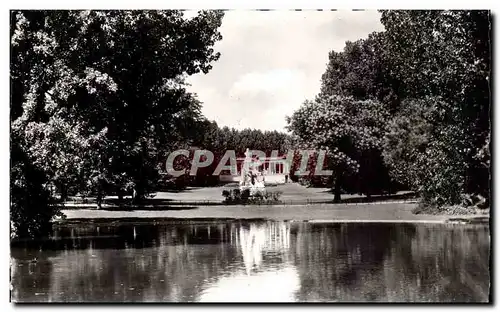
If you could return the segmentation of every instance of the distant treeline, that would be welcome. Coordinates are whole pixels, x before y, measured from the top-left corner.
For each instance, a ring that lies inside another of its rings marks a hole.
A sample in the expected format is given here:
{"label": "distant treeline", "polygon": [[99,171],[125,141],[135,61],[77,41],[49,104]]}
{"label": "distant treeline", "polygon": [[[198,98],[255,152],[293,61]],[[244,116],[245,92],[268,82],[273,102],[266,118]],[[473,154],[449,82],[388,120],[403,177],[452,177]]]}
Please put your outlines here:
{"label": "distant treeline", "polygon": [[[191,151],[189,158],[183,157],[176,158],[175,167],[176,170],[186,169],[186,174],[176,179],[166,174],[161,182],[163,187],[183,188],[190,186],[214,186],[220,184],[220,177],[212,174],[227,151],[231,150],[235,152],[235,156],[240,158],[245,157],[245,152],[247,148],[251,150],[258,150],[263,152],[270,157],[273,151],[277,151],[279,155],[285,154],[291,146],[290,135],[277,131],[264,131],[256,129],[244,129],[240,130],[227,127],[219,127],[215,121],[210,121],[206,120],[198,124],[198,130],[200,134],[190,144],[186,144],[185,148]],[[198,169],[195,176],[190,176],[189,168],[191,168],[195,149],[204,149],[209,151],[214,154],[214,159],[211,165]],[[162,162],[162,172],[165,172],[165,162]]]}

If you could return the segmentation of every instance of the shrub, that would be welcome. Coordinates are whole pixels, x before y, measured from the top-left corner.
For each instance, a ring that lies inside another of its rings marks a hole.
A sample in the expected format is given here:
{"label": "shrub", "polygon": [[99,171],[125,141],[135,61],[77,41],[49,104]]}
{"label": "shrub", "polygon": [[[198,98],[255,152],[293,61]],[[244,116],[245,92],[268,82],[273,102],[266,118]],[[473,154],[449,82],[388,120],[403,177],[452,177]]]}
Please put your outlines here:
{"label": "shrub", "polygon": [[230,204],[251,204],[260,205],[265,204],[276,204],[281,203],[279,199],[282,193],[281,191],[273,192],[266,191],[262,192],[259,191],[251,197],[249,188],[242,191],[238,189],[233,189],[231,190],[223,190],[222,194],[225,198],[223,203]]}
{"label": "shrub", "polygon": [[250,197],[250,191],[249,189],[245,189],[241,194],[241,198],[243,201],[247,201]]}
{"label": "shrub", "polygon": [[272,192],[268,194],[271,194],[271,200],[277,202],[281,201],[279,200],[282,194],[281,190],[276,192]]}

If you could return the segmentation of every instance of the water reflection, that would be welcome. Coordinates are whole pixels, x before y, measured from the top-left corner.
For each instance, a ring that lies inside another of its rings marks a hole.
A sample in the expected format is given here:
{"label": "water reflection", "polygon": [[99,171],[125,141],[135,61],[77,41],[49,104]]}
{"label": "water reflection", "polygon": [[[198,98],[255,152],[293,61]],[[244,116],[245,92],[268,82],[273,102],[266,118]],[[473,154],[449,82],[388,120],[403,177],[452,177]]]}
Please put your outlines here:
{"label": "water reflection", "polygon": [[299,274],[289,258],[290,238],[290,224],[284,223],[269,222],[257,224],[253,223],[240,226],[237,239],[237,245],[241,253],[244,268],[244,272],[235,269],[229,276],[225,276],[208,285],[201,293],[199,301],[212,302],[273,302],[294,301],[296,293],[300,286]]}
{"label": "water reflection", "polygon": [[284,222],[278,223],[269,222],[265,224],[251,224],[247,226],[240,226],[238,241],[237,245],[241,251],[246,271],[249,276],[253,268],[258,269],[260,268],[262,261],[263,253],[266,253],[269,257],[274,255],[274,260],[285,261],[288,259],[288,254],[290,234],[290,225]]}
{"label": "water reflection", "polygon": [[51,238],[37,243],[19,243],[11,247],[11,267],[12,297],[13,301],[46,302],[86,301],[90,302],[169,301],[342,301],[412,301],[453,302],[488,301],[490,277],[489,272],[489,227],[485,225],[345,224],[322,224],[271,222],[229,222],[216,224],[203,223],[189,224],[160,223],[156,224],[117,224],[112,226],[78,225],[56,228]]}

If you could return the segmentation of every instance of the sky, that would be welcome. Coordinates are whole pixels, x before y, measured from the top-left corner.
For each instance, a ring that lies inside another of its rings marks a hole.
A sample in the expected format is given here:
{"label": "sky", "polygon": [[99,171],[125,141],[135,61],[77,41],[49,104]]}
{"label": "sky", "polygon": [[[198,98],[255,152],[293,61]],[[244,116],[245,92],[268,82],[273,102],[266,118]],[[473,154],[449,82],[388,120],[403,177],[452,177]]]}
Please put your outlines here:
{"label": "sky", "polygon": [[286,121],[285,117],[291,115],[307,99],[313,99],[320,89],[320,80],[328,62],[328,53],[333,50],[342,51],[346,41],[353,41],[366,37],[370,32],[383,30],[379,13],[375,11],[226,11],[220,31],[224,39],[215,44],[214,50],[221,53],[220,59],[213,64],[213,69],[207,74],[202,73],[189,77],[190,91],[196,93],[203,104],[202,113],[210,120],[215,120],[219,126],[227,126],[239,129],[250,128],[285,131]]}

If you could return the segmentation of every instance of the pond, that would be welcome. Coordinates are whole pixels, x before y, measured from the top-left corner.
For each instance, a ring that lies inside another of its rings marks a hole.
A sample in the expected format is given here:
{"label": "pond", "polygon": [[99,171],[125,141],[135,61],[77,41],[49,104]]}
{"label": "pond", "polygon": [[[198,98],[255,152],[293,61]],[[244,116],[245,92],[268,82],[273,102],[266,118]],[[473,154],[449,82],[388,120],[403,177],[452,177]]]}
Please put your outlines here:
{"label": "pond", "polygon": [[68,224],[55,227],[50,238],[32,243],[18,243],[11,246],[11,299],[16,302],[265,302],[271,301],[295,302],[488,302],[490,285],[490,234],[488,225],[353,223],[318,223],[255,221],[199,222],[166,222],[135,222],[107,224]]}

